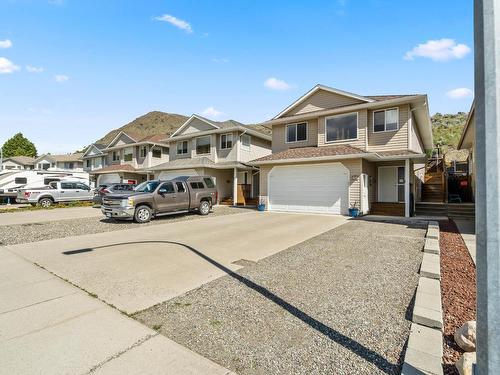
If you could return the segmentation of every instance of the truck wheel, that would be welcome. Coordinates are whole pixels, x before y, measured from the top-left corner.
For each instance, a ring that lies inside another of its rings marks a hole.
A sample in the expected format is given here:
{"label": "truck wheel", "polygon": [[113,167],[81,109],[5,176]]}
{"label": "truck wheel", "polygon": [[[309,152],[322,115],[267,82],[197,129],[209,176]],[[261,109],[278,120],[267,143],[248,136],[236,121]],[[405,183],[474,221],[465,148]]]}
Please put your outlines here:
{"label": "truck wheel", "polygon": [[200,215],[208,215],[208,214],[210,211],[210,202],[205,200],[200,202],[200,205],[198,210]]}
{"label": "truck wheel", "polygon": [[150,221],[151,219],[152,213],[150,208],[146,206],[140,206],[136,208],[134,215],[134,221],[138,223],[146,223]]}
{"label": "truck wheel", "polygon": [[39,205],[44,208],[48,208],[53,204],[53,200],[49,198],[43,198],[38,201]]}

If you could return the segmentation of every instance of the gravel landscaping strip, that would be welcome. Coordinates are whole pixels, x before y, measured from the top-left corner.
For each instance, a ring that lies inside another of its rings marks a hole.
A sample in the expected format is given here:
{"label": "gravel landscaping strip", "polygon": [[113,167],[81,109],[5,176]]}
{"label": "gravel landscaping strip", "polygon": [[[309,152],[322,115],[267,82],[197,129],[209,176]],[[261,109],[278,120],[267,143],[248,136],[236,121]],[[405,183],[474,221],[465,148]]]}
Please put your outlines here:
{"label": "gravel landscaping strip", "polygon": [[135,228],[142,226],[156,225],[181,221],[203,219],[209,217],[227,215],[248,212],[247,208],[237,208],[226,206],[216,206],[208,216],[202,216],[196,213],[183,214],[164,216],[145,224],[138,224],[131,221],[117,221],[105,218],[104,216],[78,219],[73,219],[39,223],[25,224],[6,226],[0,226],[0,245],[12,245],[66,237]]}
{"label": "gravel landscaping strip", "polygon": [[450,221],[440,223],[441,271],[441,284],[444,320],[444,336],[443,347],[444,353],[443,357],[444,371],[446,375],[459,374],[454,364],[459,358],[463,351],[455,342],[453,336],[456,330],[467,321],[472,320],[476,320],[476,269],[465,244],[454,222]]}
{"label": "gravel landscaping strip", "polygon": [[[225,269],[228,275],[185,294],[136,314],[135,318],[181,344],[239,374],[354,374],[399,373],[409,332],[413,298],[418,280],[418,271],[421,260],[426,225],[417,223],[406,225],[355,220],[351,222],[234,272]],[[203,249],[190,249],[216,267],[224,267],[203,254]]]}

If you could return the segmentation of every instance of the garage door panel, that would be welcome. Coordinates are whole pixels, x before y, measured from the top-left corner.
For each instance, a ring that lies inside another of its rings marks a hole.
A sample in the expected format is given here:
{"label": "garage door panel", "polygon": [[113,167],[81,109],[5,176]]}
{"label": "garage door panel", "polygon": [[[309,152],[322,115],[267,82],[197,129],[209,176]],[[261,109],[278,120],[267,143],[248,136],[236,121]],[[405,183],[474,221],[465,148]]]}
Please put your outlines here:
{"label": "garage door panel", "polygon": [[121,181],[120,175],[117,173],[112,173],[108,174],[103,174],[98,177],[98,185],[120,183]]}
{"label": "garage door panel", "polygon": [[158,175],[158,179],[165,180],[167,180],[175,178],[181,176],[198,176],[198,174],[195,169],[183,169],[181,170],[163,171]]}
{"label": "garage door panel", "polygon": [[326,164],[295,166],[282,166],[274,167],[269,174],[269,210],[346,214],[349,205],[348,200],[348,186],[349,176],[348,171],[341,163],[331,163]]}

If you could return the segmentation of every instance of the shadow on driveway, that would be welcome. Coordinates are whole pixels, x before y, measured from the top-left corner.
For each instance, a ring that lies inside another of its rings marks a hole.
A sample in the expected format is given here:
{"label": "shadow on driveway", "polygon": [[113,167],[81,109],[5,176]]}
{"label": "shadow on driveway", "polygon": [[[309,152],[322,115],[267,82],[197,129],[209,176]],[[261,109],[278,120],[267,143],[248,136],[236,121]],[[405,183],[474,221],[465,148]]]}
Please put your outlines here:
{"label": "shadow on driveway", "polygon": [[284,309],[289,313],[331,340],[371,363],[384,372],[389,373],[396,373],[399,367],[377,353],[356,341],[329,327],[281,298],[269,290],[246,278],[231,270],[204,254],[200,251],[188,245],[182,243],[169,241],[132,241],[90,248],[85,248],[66,251],[62,254],[70,256],[111,247],[139,244],[164,244],[177,245],[185,248],[219,269],[228,275]]}

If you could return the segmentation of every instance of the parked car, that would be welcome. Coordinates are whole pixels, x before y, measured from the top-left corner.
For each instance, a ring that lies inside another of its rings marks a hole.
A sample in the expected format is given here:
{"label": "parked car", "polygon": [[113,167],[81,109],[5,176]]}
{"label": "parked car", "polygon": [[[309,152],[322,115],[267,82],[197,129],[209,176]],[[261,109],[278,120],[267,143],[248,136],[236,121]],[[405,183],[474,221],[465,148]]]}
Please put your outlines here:
{"label": "parked car", "polygon": [[110,194],[103,197],[103,202],[101,208],[104,215],[110,218],[119,219],[132,219],[139,223],[145,223],[150,221],[154,217],[167,214],[195,211],[202,215],[207,215],[210,211],[212,206],[217,200],[217,193],[215,184],[211,177],[207,176],[184,176],[169,180],[152,180],[141,183],[137,186],[132,194]]}
{"label": "parked car", "polygon": [[109,194],[118,194],[126,192],[132,192],[136,186],[135,184],[119,183],[114,183],[116,184],[101,185],[95,191],[93,200],[95,204],[102,204],[102,198]]}
{"label": "parked car", "polygon": [[18,193],[16,201],[19,203],[29,203],[33,205],[37,204],[45,208],[49,207],[55,203],[69,202],[74,201],[92,201],[94,193],[92,189],[87,185],[78,181],[54,181],[49,183],[49,185],[45,187],[29,189],[21,189]]}

